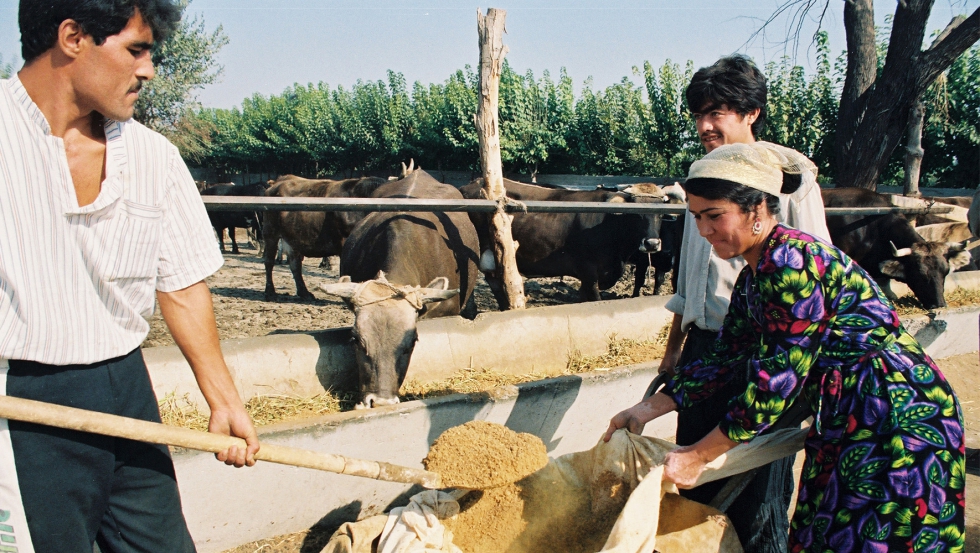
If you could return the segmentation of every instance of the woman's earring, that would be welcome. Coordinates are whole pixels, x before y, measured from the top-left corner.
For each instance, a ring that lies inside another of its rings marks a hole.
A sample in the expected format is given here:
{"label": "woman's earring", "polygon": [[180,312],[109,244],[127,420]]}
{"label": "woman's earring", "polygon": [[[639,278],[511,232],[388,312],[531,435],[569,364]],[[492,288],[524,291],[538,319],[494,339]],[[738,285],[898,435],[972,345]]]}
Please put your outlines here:
{"label": "woman's earring", "polygon": [[757,217],[751,228],[753,235],[757,235],[761,233],[762,229],[762,224],[761,220]]}

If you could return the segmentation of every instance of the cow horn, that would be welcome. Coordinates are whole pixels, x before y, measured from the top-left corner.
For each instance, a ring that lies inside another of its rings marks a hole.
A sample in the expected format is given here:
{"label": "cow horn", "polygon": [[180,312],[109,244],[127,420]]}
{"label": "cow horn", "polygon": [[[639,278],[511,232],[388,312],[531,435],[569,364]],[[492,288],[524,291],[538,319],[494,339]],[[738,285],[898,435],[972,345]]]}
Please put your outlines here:
{"label": "cow horn", "polygon": [[889,241],[893,252],[893,257],[902,257],[911,255],[912,251],[911,248],[906,248],[898,249],[893,242]]}
{"label": "cow horn", "polygon": [[447,300],[459,294],[460,289],[449,289],[449,280],[445,277],[437,277],[424,287],[418,290],[419,297],[423,303],[429,303]]}
{"label": "cow horn", "polygon": [[461,290],[457,289],[423,288],[419,290],[421,299],[423,303],[432,303],[447,300],[459,294]]}
{"label": "cow horn", "polygon": [[972,242],[968,239],[963,242],[964,244],[964,250],[968,251],[978,246],[980,246],[980,239],[972,241]]}

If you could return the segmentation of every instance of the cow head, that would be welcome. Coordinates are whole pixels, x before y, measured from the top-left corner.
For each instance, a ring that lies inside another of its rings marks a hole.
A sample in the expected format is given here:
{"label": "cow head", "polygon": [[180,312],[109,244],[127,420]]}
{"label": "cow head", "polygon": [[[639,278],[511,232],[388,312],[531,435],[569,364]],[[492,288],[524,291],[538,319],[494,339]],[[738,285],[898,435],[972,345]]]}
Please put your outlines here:
{"label": "cow head", "polygon": [[417,338],[417,319],[427,304],[450,299],[459,293],[458,289],[448,289],[448,278],[442,277],[435,279],[425,287],[395,285],[387,281],[383,272],[379,272],[375,279],[359,283],[352,282],[346,275],[336,283],[319,285],[324,292],[341,297],[354,312],[353,342],[355,347],[361,399],[356,408],[360,409],[399,403],[398,391],[404,380]]}
{"label": "cow head", "polygon": [[[653,183],[639,183],[626,188],[622,191],[632,203],[683,204],[685,200],[683,189],[677,183],[667,188],[662,188]],[[655,253],[661,251],[663,244],[662,226],[664,222],[669,221],[673,222],[677,220],[677,216],[672,214],[668,215],[651,214],[644,216],[647,227],[646,235],[639,247],[639,251],[643,253]]]}
{"label": "cow head", "polygon": [[970,255],[965,249],[967,243],[927,242],[914,243],[911,247],[898,249],[892,242],[892,258],[881,263],[879,269],[884,275],[905,283],[927,310],[946,306],[944,295],[944,284],[947,274],[970,263]]}

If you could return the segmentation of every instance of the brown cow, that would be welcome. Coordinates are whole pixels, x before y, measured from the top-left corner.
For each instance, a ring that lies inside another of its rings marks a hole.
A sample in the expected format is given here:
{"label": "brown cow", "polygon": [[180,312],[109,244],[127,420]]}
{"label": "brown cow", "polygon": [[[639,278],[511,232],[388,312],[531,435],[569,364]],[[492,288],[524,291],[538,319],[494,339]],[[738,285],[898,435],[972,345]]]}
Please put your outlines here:
{"label": "brown cow", "polygon": [[[264,224],[266,282],[265,297],[273,301],[277,296],[272,277],[279,240],[283,241],[285,250],[289,255],[289,266],[294,278],[298,297],[308,300],[316,299],[305,285],[302,275],[302,262],[305,257],[327,257],[340,254],[345,240],[356,225],[366,216],[366,212],[356,211],[269,211]],[[325,197],[334,198],[369,197],[374,190],[388,181],[377,177],[355,178],[337,181],[324,179],[315,180],[289,175],[279,177],[266,193],[270,197]]]}
{"label": "brown cow", "polygon": [[[928,241],[918,234],[905,217],[890,213],[881,215],[827,215],[827,224],[833,243],[857,263],[888,293],[889,280],[894,279],[906,284],[927,310],[945,306],[944,287],[946,275],[969,262],[971,257],[964,250],[966,244]],[[821,190],[825,207],[888,207],[894,205],[888,198],[873,191],[859,188],[837,188]]]}

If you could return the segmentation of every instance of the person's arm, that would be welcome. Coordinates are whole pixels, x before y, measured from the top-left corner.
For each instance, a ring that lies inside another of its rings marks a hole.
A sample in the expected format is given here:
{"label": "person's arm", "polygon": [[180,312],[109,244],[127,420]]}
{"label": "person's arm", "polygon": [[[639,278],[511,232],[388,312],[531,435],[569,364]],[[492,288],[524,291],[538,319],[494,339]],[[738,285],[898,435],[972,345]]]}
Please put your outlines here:
{"label": "person's arm", "polygon": [[677,404],[667,395],[660,393],[656,393],[630,408],[619,413],[612,418],[602,441],[608,442],[614,432],[623,427],[634,434],[640,434],[646,423],[672,411],[677,408]]}
{"label": "person's arm", "polygon": [[679,488],[686,489],[694,487],[698,478],[708,463],[737,446],[738,442],[733,441],[717,427],[692,446],[681,447],[667,453],[664,462],[664,479],[674,482]]}
{"label": "person's arm", "polygon": [[200,388],[211,410],[209,432],[235,436],[244,439],[248,445],[244,451],[237,447],[231,447],[227,451],[216,454],[218,460],[237,467],[255,465],[254,456],[260,446],[254,426],[246,411],[226,365],[220,348],[210,291],[203,280],[188,287],[171,292],[158,291],[157,296],[162,315],[176,343],[190,365]]}
{"label": "person's arm", "polygon": [[664,353],[659,369],[661,373],[665,372],[672,377],[676,372],[676,368],[680,358],[682,350],[682,346],[687,333],[682,328],[683,315],[675,314],[672,320]]}

